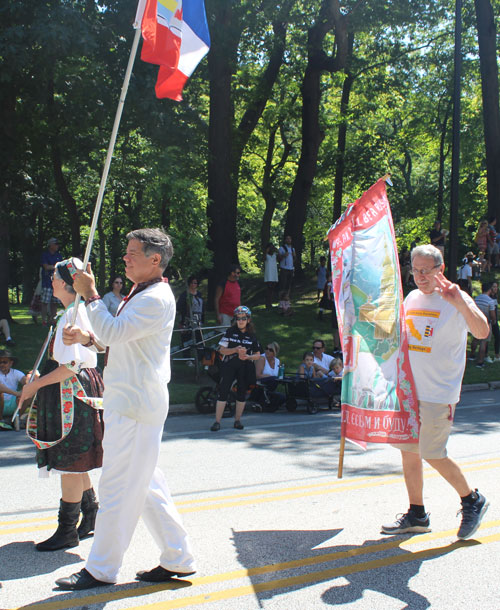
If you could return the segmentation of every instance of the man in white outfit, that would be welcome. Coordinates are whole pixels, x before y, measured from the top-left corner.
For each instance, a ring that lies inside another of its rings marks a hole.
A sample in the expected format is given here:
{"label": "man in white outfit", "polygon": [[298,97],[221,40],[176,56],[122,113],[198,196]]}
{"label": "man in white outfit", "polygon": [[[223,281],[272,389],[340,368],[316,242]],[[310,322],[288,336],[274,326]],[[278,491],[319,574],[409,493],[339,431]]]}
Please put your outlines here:
{"label": "man in white outfit", "polygon": [[[173,502],[164,476],[157,464],[164,425],[169,403],[167,385],[170,379],[170,344],[175,315],[175,301],[169,285],[162,275],[173,254],[172,244],[168,236],[158,229],[140,229],[127,234],[126,275],[134,284],[131,293],[122,302],[116,317],[111,316],[97,293],[90,265],[87,273],[79,272],[74,282],[75,289],[85,300],[89,317],[100,344],[108,345],[109,351],[105,372],[104,412],[105,432],[103,444],[104,456],[99,488],[100,506],[96,521],[93,545],[85,568],[69,577],[58,579],[55,583],[64,590],[82,590],[116,583],[123,556],[128,547],[139,518],[142,517],[161,551],[160,564],[154,569],[137,573],[137,579],[149,582],[164,582],[176,576],[187,576],[195,572],[194,561],[185,529]],[[91,346],[97,338],[75,326],[64,331],[64,342]]]}

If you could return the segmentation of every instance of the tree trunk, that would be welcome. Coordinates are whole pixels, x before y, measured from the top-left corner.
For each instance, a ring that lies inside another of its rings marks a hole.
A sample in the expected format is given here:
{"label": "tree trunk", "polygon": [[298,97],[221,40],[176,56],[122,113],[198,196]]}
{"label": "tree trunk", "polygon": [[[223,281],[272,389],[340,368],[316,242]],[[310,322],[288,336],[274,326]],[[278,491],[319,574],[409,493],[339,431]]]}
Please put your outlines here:
{"label": "tree trunk", "polygon": [[[340,123],[338,131],[337,146],[337,152],[334,191],[333,216],[333,223],[339,218],[342,212],[343,179],[344,177],[346,141],[348,121],[347,117],[350,95],[354,81],[354,76],[349,70],[343,84],[340,107]],[[348,69],[352,58],[354,39],[354,34],[349,32],[348,39],[348,54],[346,62],[346,68]]]}
{"label": "tree trunk", "polygon": [[482,86],[484,131],[486,158],[488,198],[488,216],[495,216],[500,219],[500,125],[499,90],[496,42],[496,30],[494,16],[490,0],[475,0],[476,18],[478,36],[481,80]]}
{"label": "tree trunk", "polygon": [[238,239],[236,226],[240,163],[244,149],[264,110],[283,61],[286,32],[286,19],[292,2],[285,2],[273,26],[275,35],[269,61],[252,93],[247,107],[237,128],[234,128],[234,111],[231,87],[231,82],[234,68],[237,64],[237,51],[244,21],[238,15],[232,4],[222,0],[213,4],[218,27],[212,31],[212,44],[208,59],[210,86],[210,111],[208,145],[209,150],[208,167],[208,203],[207,207],[209,248],[213,253],[213,268],[209,278],[208,302],[210,307],[213,300],[216,282],[226,277],[229,264],[238,262]]}
{"label": "tree trunk", "polygon": [[9,230],[8,223],[4,222],[5,218],[3,214],[0,217],[0,298],[0,318],[4,318],[4,317],[10,321],[11,319],[9,308],[8,287],[9,289]]}
{"label": "tree trunk", "polygon": [[103,227],[102,214],[100,214],[98,219],[97,226],[97,231],[99,238],[99,249],[98,282],[98,291],[102,296],[107,290],[108,282],[106,274],[106,238],[105,231]]}
{"label": "tree trunk", "polygon": [[[265,210],[262,218],[260,236],[261,251],[264,252],[267,245],[270,239],[270,232],[272,219],[277,203],[277,199],[274,193],[274,183],[279,173],[284,166],[290,154],[292,147],[285,135],[282,122],[280,122],[271,128],[263,174],[262,183],[259,189],[263,197],[265,204]],[[276,134],[279,128],[283,145],[283,153],[278,163],[273,165]]]}
{"label": "tree trunk", "polygon": [[54,90],[54,85],[52,77],[48,78],[48,96],[47,100],[48,112],[48,120],[50,127],[51,135],[49,138],[49,145],[54,179],[56,187],[67,210],[70,222],[71,244],[72,254],[75,256],[82,256],[82,251],[80,233],[80,220],[76,202],[70,192],[62,169],[63,165],[61,156],[59,132],[55,115]]}
{"label": "tree trunk", "polygon": [[238,262],[236,226],[236,209],[231,171],[233,165],[231,157],[233,142],[233,123],[234,111],[231,92],[232,69],[236,62],[235,52],[238,42],[224,35],[234,27],[231,3],[217,3],[217,18],[218,26],[212,33],[212,45],[208,57],[208,64],[210,83],[210,108],[208,142],[209,153],[208,162],[208,202],[207,206],[208,228],[208,247],[213,253],[213,268],[209,278],[208,307],[212,305],[216,283],[227,274],[229,264]]}
{"label": "tree trunk", "polygon": [[[449,118],[452,106],[452,100],[450,96],[447,104],[444,118],[440,126],[441,133],[440,136],[439,163],[439,177],[438,182],[437,205],[437,212],[436,219],[442,221],[444,214],[444,179],[445,161],[449,151],[445,151],[446,139]],[[439,122],[439,115],[438,120]]]}
{"label": "tree trunk", "polygon": [[[324,70],[331,73],[342,70],[345,66],[347,58],[347,21],[341,14],[338,0],[323,0],[317,22],[308,30],[308,61],[301,88],[302,100],[302,144],[299,163],[289,202],[284,235],[290,235],[297,253],[296,272],[300,275],[302,270],[303,232],[307,211],[307,205],[316,171],[319,149],[325,135],[319,122],[321,97],[320,79]],[[335,30],[336,53],[334,57],[327,56],[323,50],[324,39],[331,30]]]}

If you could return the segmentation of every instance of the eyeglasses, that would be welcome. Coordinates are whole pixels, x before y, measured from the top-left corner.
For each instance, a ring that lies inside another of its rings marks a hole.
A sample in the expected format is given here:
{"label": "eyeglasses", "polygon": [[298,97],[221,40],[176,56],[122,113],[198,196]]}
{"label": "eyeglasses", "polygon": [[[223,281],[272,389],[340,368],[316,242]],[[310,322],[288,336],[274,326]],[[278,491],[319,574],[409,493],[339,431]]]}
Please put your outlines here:
{"label": "eyeglasses", "polygon": [[247,316],[237,316],[236,319],[238,321],[246,321],[248,319]]}
{"label": "eyeglasses", "polygon": [[427,275],[431,274],[433,270],[441,266],[441,264],[437,264],[430,268],[432,269],[423,269],[411,268],[410,272],[411,272],[412,275],[418,274],[426,276]]}
{"label": "eyeglasses", "polygon": [[270,351],[274,353],[274,349],[272,347],[268,346],[265,348],[267,351]]}

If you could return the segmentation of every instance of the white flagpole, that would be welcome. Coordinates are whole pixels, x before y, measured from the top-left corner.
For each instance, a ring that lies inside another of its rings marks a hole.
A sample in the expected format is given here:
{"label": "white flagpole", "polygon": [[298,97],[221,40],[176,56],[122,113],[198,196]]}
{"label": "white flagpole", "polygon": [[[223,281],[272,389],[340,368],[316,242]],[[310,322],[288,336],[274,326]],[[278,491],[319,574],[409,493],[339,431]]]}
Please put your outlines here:
{"label": "white flagpole", "polygon": [[[112,159],[118,131],[125,100],[141,34],[140,20],[139,22],[136,15],[136,20],[133,26],[136,28],[128,63],[121,91],[110,140],[95,207],[83,263],[85,271],[89,260],[101,207],[106,185],[108,174]],[[78,308],[81,297],[77,293],[74,303],[74,308],[72,322],[73,326],[76,321]],[[140,1],[139,6],[142,6]]]}

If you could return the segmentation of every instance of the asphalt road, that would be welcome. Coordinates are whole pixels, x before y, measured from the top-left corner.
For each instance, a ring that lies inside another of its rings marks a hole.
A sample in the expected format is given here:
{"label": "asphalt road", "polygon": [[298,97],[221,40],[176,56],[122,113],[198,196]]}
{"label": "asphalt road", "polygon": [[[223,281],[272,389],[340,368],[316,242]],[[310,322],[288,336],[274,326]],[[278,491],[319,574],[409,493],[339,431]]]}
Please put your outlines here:
{"label": "asphalt road", "polygon": [[343,479],[336,478],[339,441],[339,414],[326,411],[311,416],[302,409],[294,413],[250,414],[244,418],[245,431],[234,431],[231,420],[224,419],[220,433],[208,432],[212,417],[197,415],[171,416],[167,421],[160,461],[191,536],[198,562],[198,572],[188,580],[158,586],[135,582],[135,571],[158,565],[158,551],[141,521],[129,549],[117,585],[89,592],[67,593],[54,589],[54,579],[81,569],[93,541],[87,540],[74,549],[52,553],[37,553],[32,546],[53,532],[59,497],[59,480],[39,480],[33,461],[34,449],[22,433],[0,432],[1,479],[0,522],[0,609],[33,608],[44,610],[75,608],[115,610],[129,608],[149,610],[205,607],[209,610],[313,610],[339,606],[361,610],[432,609],[443,610],[467,609],[500,610],[500,391],[467,392],[458,408],[449,450],[466,472],[472,485],[479,488],[492,502],[474,541],[456,542],[459,502],[454,491],[428,467],[425,472],[426,507],[431,513],[432,533],[419,535],[381,536],[380,526],[408,508],[397,451],[388,447],[372,444],[367,452],[347,446]]}

